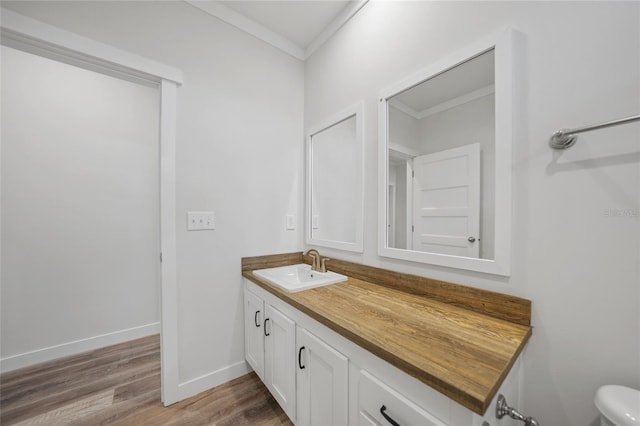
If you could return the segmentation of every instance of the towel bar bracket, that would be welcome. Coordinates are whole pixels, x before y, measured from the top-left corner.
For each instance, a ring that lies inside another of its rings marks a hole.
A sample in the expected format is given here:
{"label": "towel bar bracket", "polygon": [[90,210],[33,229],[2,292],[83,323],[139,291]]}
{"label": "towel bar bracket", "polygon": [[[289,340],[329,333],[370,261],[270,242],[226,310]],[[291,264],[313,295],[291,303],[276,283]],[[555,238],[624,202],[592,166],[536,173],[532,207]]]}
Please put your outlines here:
{"label": "towel bar bracket", "polygon": [[507,402],[504,396],[500,394],[497,401],[496,408],[496,418],[500,419],[506,415],[513,419],[521,421],[525,423],[525,426],[539,426],[539,423],[532,417],[526,417],[519,412],[514,408],[508,406]]}
{"label": "towel bar bracket", "polygon": [[559,130],[554,133],[551,138],[549,143],[552,148],[557,149],[566,149],[574,145],[578,137],[573,134],[567,134],[567,130]]}

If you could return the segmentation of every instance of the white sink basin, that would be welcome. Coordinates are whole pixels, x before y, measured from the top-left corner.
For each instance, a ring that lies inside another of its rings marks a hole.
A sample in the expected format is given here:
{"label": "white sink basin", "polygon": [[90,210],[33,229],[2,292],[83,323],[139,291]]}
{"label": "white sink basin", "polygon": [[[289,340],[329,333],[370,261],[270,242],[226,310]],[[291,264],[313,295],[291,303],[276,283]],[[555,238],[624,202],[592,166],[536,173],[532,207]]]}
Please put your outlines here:
{"label": "white sink basin", "polygon": [[330,271],[323,273],[311,270],[311,266],[306,264],[298,264],[286,266],[258,270],[252,271],[255,275],[288,292],[295,292],[342,282],[347,280],[346,276]]}

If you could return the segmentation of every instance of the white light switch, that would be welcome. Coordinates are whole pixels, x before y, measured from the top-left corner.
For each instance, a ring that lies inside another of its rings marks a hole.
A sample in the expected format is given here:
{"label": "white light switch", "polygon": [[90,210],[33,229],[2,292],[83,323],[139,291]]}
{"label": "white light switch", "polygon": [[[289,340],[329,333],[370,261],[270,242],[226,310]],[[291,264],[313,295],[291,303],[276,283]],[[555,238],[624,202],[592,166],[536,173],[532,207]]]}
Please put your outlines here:
{"label": "white light switch", "polygon": [[319,229],[319,215],[313,215],[312,218],[312,229]]}
{"label": "white light switch", "polygon": [[295,215],[286,215],[286,230],[295,230]]}
{"label": "white light switch", "polygon": [[215,212],[211,211],[201,211],[197,212],[187,212],[187,230],[215,230]]}

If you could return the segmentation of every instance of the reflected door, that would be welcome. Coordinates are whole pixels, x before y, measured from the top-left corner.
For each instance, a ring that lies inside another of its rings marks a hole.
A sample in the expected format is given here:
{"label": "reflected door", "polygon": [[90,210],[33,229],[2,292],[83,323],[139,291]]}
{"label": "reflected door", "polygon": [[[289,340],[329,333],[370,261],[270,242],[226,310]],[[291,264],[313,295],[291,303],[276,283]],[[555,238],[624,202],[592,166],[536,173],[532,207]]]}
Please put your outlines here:
{"label": "reflected door", "polygon": [[414,158],[413,206],[413,231],[412,246],[413,250],[467,257],[479,257],[480,191],[480,144],[472,144],[461,147],[421,156]]}

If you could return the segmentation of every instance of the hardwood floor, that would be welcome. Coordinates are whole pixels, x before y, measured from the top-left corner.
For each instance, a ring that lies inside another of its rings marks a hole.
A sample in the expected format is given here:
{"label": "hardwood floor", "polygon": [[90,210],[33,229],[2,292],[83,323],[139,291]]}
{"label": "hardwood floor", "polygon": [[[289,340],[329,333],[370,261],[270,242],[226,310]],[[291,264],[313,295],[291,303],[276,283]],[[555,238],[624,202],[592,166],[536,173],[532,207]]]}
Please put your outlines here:
{"label": "hardwood floor", "polygon": [[257,376],[251,373],[168,407],[163,407],[160,401],[160,359],[159,336],[156,335],[3,374],[0,377],[0,425],[210,425],[288,425],[292,424]]}

